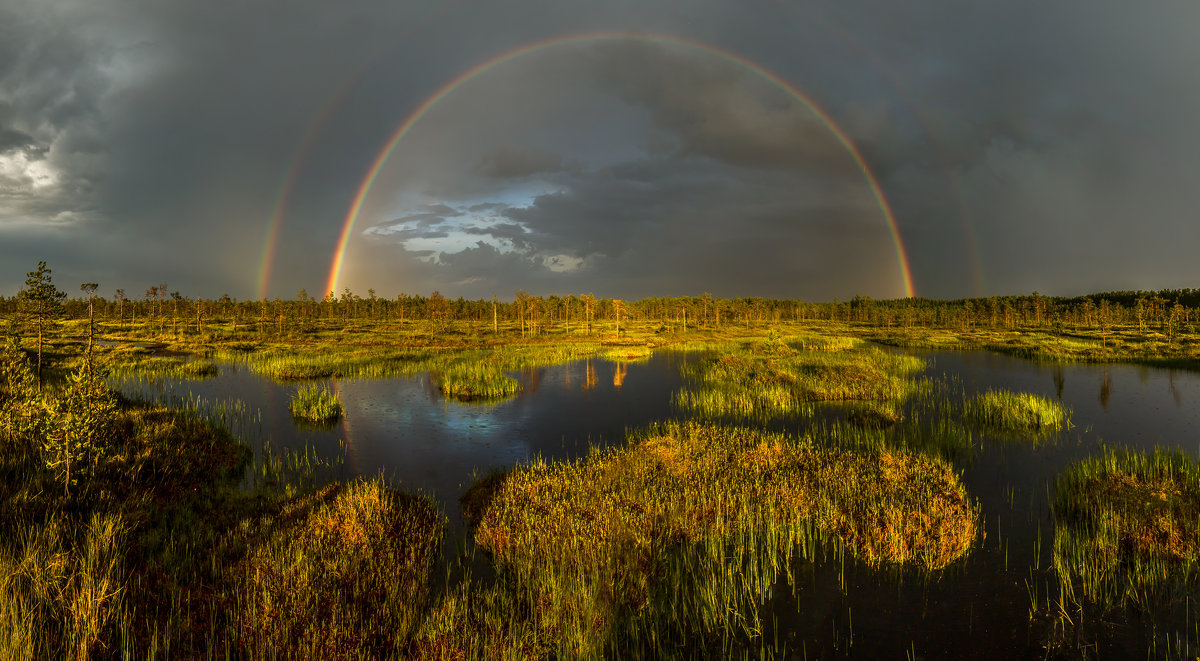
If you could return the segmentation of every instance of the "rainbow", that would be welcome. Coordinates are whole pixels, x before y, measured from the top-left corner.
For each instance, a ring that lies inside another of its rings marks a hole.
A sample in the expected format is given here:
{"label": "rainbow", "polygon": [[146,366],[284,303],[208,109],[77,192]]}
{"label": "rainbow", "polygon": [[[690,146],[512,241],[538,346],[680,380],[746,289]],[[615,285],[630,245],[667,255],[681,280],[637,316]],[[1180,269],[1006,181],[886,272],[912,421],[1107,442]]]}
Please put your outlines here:
{"label": "rainbow", "polygon": [[775,73],[735,53],[705,44],[667,35],[631,32],[600,32],[565,36],[531,43],[498,55],[475,66],[446,83],[429,97],[401,123],[372,162],[357,190],[345,218],[331,265],[325,291],[337,292],[349,240],[364,202],[376,178],[397,145],[411,129],[429,110],[462,85],[497,66],[529,54],[564,45],[592,41],[632,40],[671,45],[711,54],[746,68],[782,89],[809,108],[843,145],[868,183],[891,232],[905,295],[910,298],[915,296],[908,259],[891,209],[875,176],[854,144],[829,115],[799,90]]}
{"label": "rainbow", "polygon": [[961,219],[970,259],[973,291],[978,296],[982,296],[984,291],[982,270],[973,218],[956,171],[949,166],[949,158],[935,131],[931,127],[927,112],[923,111],[920,105],[887,60],[877,54],[859,38],[819,12],[806,6],[801,9],[805,14],[807,19],[819,24],[825,31],[839,38],[852,51],[857,53],[887,82],[909,109],[911,116],[921,129],[952,194],[952,200]]}

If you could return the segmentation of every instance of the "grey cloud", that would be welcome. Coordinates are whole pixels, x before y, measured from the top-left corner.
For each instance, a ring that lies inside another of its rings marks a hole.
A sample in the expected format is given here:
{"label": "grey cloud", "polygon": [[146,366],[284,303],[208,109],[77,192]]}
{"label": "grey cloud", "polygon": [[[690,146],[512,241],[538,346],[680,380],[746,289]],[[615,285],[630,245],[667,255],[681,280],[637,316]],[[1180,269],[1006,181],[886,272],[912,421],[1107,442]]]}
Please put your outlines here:
{"label": "grey cloud", "polygon": [[800,170],[810,175],[856,177],[853,162],[845,147],[815,113],[788,92],[764,80],[748,69],[674,48],[642,43],[622,44],[598,44],[593,55],[594,76],[600,84],[612,87],[630,103],[647,109],[660,132],[658,150],[679,157],[702,156],[743,167],[771,170]]}
{"label": "grey cloud", "polygon": [[14,129],[0,129],[0,153],[14,149],[24,149],[32,147],[36,145],[36,140],[28,134]]}
{"label": "grey cloud", "polygon": [[474,172],[484,177],[500,179],[525,177],[532,175],[559,171],[564,166],[560,155],[532,148],[521,148],[508,145],[500,145],[484,154],[474,169]]}

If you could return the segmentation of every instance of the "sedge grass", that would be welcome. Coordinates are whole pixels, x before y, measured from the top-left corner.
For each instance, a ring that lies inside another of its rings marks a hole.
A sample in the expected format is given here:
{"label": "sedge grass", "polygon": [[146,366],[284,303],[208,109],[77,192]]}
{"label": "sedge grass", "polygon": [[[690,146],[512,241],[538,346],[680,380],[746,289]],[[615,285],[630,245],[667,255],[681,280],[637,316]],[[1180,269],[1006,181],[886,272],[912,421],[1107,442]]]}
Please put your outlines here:
{"label": "sedge grass", "polygon": [[326,423],[335,421],[343,415],[343,407],[336,394],[323,387],[307,384],[298,388],[289,405],[289,409],[293,417],[315,423]]}
{"label": "sedge grass", "polygon": [[429,498],[397,493],[377,479],[325,487],[278,514],[274,531],[235,567],[224,598],[235,606],[231,619],[232,635],[228,648],[248,658],[363,658],[401,649],[421,621],[428,606],[433,565],[439,558],[445,522]]}
{"label": "sedge grass", "polygon": [[1005,432],[1034,432],[1057,431],[1070,423],[1066,409],[1061,404],[1033,394],[990,389],[967,400],[964,405],[964,417],[970,422],[984,428]]}
{"label": "sedge grass", "polygon": [[127,524],[120,514],[96,514],[78,526],[57,515],[39,523],[19,525],[15,535],[16,546],[0,550],[0,656],[7,659],[68,658],[86,659],[102,651],[101,641],[123,610],[125,573],[124,564],[124,542]]}
{"label": "sedge grass", "polygon": [[515,396],[520,390],[519,382],[506,374],[493,364],[487,364],[472,362],[459,362],[448,367],[437,376],[439,389],[446,397],[465,401],[474,400],[492,400]]}

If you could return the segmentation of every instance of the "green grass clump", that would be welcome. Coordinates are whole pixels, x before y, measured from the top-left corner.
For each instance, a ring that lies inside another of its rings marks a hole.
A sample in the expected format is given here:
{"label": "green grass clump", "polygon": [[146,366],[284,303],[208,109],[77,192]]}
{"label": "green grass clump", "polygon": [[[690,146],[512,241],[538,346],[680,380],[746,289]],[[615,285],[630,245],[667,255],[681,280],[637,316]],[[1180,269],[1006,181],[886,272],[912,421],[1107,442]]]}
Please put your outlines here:
{"label": "green grass clump", "polygon": [[343,408],[337,396],[325,388],[314,385],[303,385],[298,388],[289,405],[289,409],[293,417],[316,423],[329,422],[335,421],[343,415]]}
{"label": "green grass clump", "polygon": [[1062,624],[1069,629],[1073,621],[1106,618],[1119,609],[1130,609],[1151,626],[1155,644],[1171,645],[1200,648],[1193,607],[1200,595],[1200,465],[1182,454],[1159,451],[1152,453],[1106,451],[1102,456],[1085,459],[1057,477],[1053,510],[1055,519],[1053,561],[1059,584],[1059,605],[1049,611],[1068,614]]}
{"label": "green grass clump", "polygon": [[[662,596],[662,576],[674,576],[676,582],[705,582],[705,576],[668,570],[681,560],[725,554],[729,542],[755,550],[765,545],[773,566],[781,566],[803,539],[818,533],[869,564],[903,564],[936,571],[966,555],[978,533],[979,511],[948,464],[929,457],[897,451],[862,452],[818,447],[812,438],[795,439],[758,430],[672,422],[634,437],[627,447],[600,452],[574,462],[549,464],[540,462],[515,470],[499,483],[487,481],[492,498],[481,514],[475,532],[476,546],[490,553],[499,570],[523,595],[534,636],[517,639],[548,640],[558,655],[597,655],[634,617],[654,623],[676,611],[652,607]],[[729,617],[729,603],[710,613],[719,622]],[[702,602],[723,601],[718,594]]]}
{"label": "green grass clump", "polygon": [[1018,393],[1000,390],[989,390],[967,400],[964,407],[964,417],[970,422],[986,428],[1011,432],[1023,432],[1058,431],[1068,422],[1068,414],[1062,405],[1040,396],[1029,393]]}
{"label": "green grass clump", "polygon": [[439,389],[447,397],[461,400],[498,399],[514,396],[521,390],[519,382],[507,375],[494,364],[471,362],[459,362],[451,365],[438,375]]}

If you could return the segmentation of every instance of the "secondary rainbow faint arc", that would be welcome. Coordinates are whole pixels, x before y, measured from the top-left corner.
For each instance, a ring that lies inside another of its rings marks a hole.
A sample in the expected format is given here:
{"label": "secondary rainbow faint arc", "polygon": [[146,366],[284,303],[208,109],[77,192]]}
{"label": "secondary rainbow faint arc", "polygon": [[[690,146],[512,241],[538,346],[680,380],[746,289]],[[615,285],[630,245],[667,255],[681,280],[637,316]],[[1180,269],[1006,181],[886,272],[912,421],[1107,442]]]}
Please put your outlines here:
{"label": "secondary rainbow faint arc", "polygon": [[496,56],[475,66],[449,81],[428,98],[402,122],[373,161],[357,190],[347,213],[330,268],[326,291],[336,293],[349,239],[364,201],[380,171],[393,150],[413,126],[436,104],[460,86],[496,66],[527,54],[558,46],[589,41],[609,41],[630,40],[673,45],[712,54],[744,67],[786,91],[816,114],[844,146],[867,181],[885,218],[893,239],[905,295],[910,298],[915,296],[907,256],[891,209],[873,173],[854,144],[829,115],[799,90],[775,73],[739,55],[713,46],[668,35],[631,32],[602,32],[571,35],[527,44]]}
{"label": "secondary rainbow faint arc", "polygon": [[337,88],[329,101],[318,111],[306,132],[285,174],[272,211],[260,259],[257,280],[257,299],[266,300],[270,277],[280,233],[289,200],[299,169],[303,165],[320,129],[349,92],[384,54],[392,50],[398,43],[409,35],[424,27],[433,20],[458,7],[463,0],[444,2],[423,14],[405,30],[368,56],[359,68]]}

